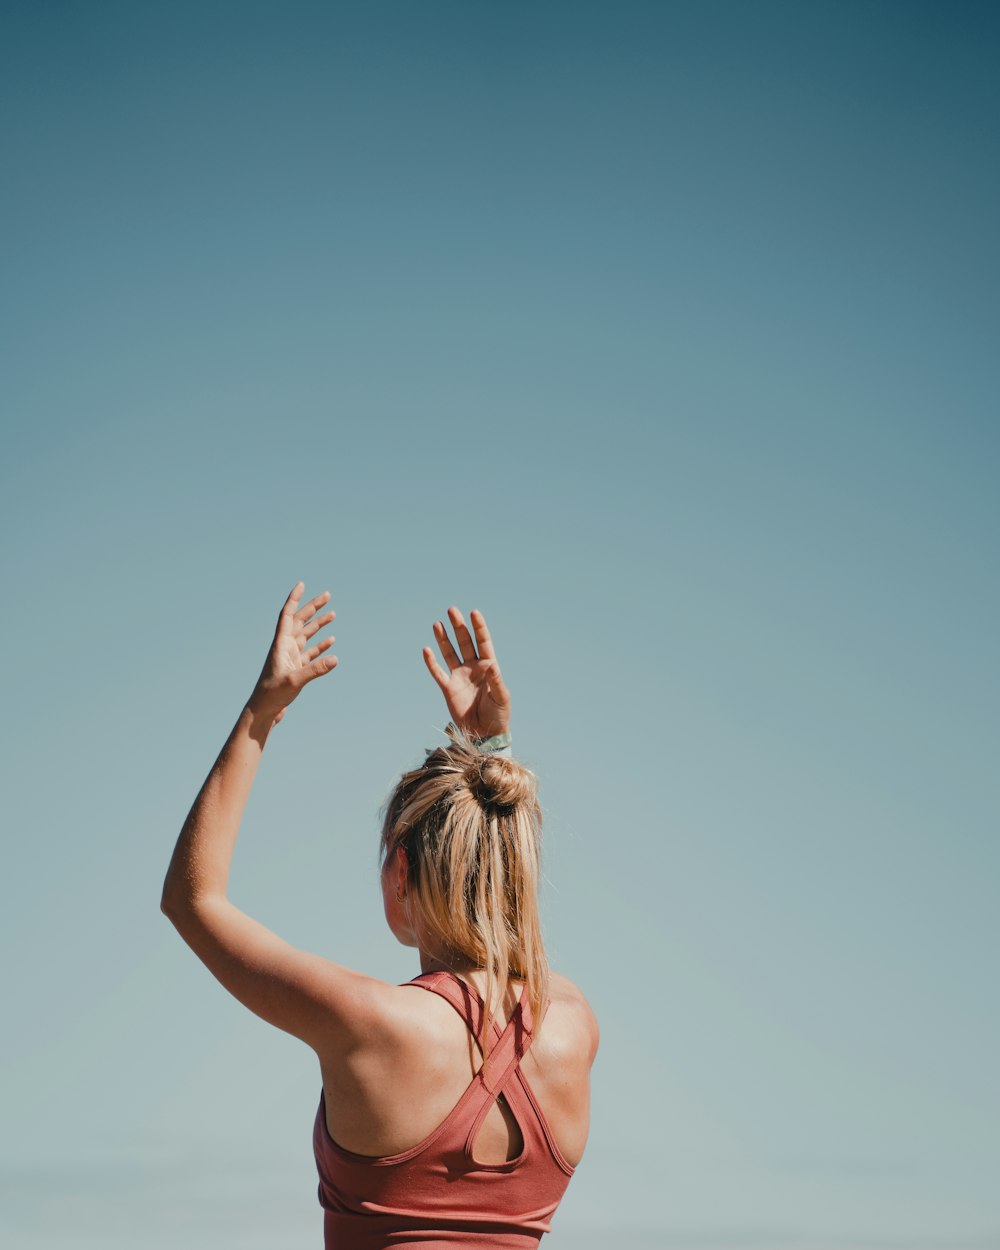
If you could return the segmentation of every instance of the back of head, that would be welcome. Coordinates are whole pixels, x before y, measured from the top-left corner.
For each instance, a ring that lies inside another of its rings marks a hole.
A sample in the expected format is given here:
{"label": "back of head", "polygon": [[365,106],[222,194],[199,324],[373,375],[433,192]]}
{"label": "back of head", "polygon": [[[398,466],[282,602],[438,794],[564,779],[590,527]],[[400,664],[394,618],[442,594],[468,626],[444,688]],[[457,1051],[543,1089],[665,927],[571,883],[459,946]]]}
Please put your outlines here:
{"label": "back of head", "polygon": [[468,739],[449,726],[450,746],[430,752],[423,766],[403,775],[388,801],[382,832],[382,863],[402,846],[410,868],[407,893],[412,913],[424,933],[452,956],[485,969],[487,980],[483,1043],[487,1035],[488,1021],[512,978],[525,982],[523,991],[536,1023],[541,1021],[548,988],[548,967],[542,939],[538,907],[541,819],[535,775],[511,758],[481,753]]}

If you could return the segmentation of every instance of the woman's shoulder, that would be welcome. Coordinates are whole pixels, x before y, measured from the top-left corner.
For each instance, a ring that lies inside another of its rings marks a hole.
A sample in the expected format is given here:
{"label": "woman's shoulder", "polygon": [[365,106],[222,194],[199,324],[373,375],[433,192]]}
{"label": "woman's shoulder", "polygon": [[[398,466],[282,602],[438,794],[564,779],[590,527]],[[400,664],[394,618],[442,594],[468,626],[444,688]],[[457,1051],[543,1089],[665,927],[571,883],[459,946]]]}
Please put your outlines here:
{"label": "woman's shoulder", "polygon": [[550,974],[549,992],[550,1006],[543,1022],[550,1043],[578,1055],[583,1041],[588,1060],[591,1064],[598,1050],[600,1037],[597,1017],[587,998],[579,986],[564,976],[553,971]]}
{"label": "woman's shoulder", "polygon": [[[360,1031],[366,1043],[378,1049],[432,1044],[441,1031],[452,1031],[453,1009],[437,995],[416,992],[424,977],[399,985],[365,977],[360,980],[357,989],[358,1006],[363,1025]],[[595,1013],[582,990],[568,978],[553,971],[550,975],[548,995],[549,1005],[538,1033],[546,1054],[559,1056],[564,1062],[585,1060],[588,1065],[593,1062],[599,1043],[599,1029]]]}

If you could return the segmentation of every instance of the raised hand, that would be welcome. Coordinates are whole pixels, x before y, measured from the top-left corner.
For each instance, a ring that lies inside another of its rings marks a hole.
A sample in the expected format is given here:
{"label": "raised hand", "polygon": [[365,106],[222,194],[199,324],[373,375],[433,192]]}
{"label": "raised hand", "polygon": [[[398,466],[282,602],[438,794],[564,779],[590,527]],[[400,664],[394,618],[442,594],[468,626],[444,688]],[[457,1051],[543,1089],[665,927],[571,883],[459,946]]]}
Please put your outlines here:
{"label": "raised hand", "polygon": [[455,606],[448,609],[449,620],[453,628],[459,651],[455,650],[442,621],[434,622],[433,631],[447,671],[439,664],[430,646],[423,649],[425,662],[432,676],[442,691],[452,718],[458,727],[473,738],[486,738],[508,731],[510,721],[510,695],[502,679],[485,619],[479,611],[473,611],[470,617],[475,638],[470,632],[460,611]]}
{"label": "raised hand", "polygon": [[273,641],[250,701],[251,705],[265,715],[271,715],[275,725],[283,718],[285,710],[307,683],[331,671],[338,663],[337,657],[322,655],[335,642],[333,637],[325,638],[307,648],[306,643],[321,629],[335,619],[333,610],[321,616],[316,615],[331,596],[326,590],[300,607],[304,584],[300,580],[291,591],[280,613]]}

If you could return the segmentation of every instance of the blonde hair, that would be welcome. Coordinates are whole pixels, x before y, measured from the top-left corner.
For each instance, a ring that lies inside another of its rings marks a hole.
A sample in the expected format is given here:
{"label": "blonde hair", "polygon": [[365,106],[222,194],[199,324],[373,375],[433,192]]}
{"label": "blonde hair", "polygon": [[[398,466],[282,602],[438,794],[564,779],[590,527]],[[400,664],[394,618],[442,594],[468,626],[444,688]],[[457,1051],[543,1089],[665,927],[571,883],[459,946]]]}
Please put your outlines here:
{"label": "blonde hair", "polygon": [[521,981],[536,1029],[540,1025],[547,999],[549,972],[541,932],[538,904],[540,869],[541,814],[535,775],[511,758],[482,753],[452,725],[447,728],[451,746],[430,751],[423,766],[404,774],[387,801],[381,836],[381,858],[383,866],[400,846],[406,854],[409,870],[407,897],[420,925],[448,950],[486,970],[486,992],[480,1044],[486,1056],[490,1022],[512,979]]}

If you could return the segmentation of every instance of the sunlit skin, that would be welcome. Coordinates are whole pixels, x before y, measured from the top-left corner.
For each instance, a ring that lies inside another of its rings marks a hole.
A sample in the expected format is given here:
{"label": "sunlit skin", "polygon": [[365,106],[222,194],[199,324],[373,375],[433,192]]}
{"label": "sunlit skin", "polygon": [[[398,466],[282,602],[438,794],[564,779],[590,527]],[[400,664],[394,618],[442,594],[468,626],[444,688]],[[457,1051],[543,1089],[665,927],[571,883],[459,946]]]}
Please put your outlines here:
{"label": "sunlit skin", "polygon": [[[181,935],[226,989],[263,1019],[310,1044],[320,1061],[330,1135],[344,1148],[370,1156],[397,1154],[427,1137],[455,1105],[481,1061],[467,1028],[448,1002],[413,987],[393,985],[295,948],[237,908],[227,897],[230,864],[244,810],[268,736],[306,686],[334,671],[333,638],[316,636],[335,619],[326,590],[303,603],[304,585],[299,581],[286,600],[259,677],[184,824],[165,879],[161,906]],[[565,1157],[573,1164],[582,1156],[589,1120],[589,1072],[598,1044],[597,1024],[583,995],[572,983],[553,973],[544,1026],[521,1064]],[[441,659],[425,646],[424,662],[443,695],[452,721],[471,738],[489,737],[509,729],[511,702],[483,615],[470,613],[471,630],[456,606],[447,612],[454,642],[442,620],[432,627]],[[400,943],[417,949],[421,972],[449,969],[485,991],[485,971],[438,947],[421,932],[408,899],[408,863],[401,848],[383,865],[381,881],[385,919]],[[486,1163],[501,1162],[519,1153],[521,1133],[502,1102],[488,1113],[475,1145],[476,1157]],[[502,1025],[515,1005],[521,986],[513,982],[497,1014]],[[289,805],[289,832],[296,825]]]}

